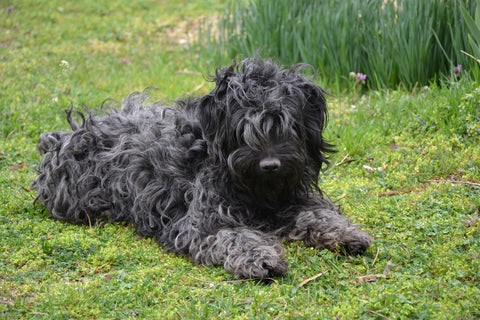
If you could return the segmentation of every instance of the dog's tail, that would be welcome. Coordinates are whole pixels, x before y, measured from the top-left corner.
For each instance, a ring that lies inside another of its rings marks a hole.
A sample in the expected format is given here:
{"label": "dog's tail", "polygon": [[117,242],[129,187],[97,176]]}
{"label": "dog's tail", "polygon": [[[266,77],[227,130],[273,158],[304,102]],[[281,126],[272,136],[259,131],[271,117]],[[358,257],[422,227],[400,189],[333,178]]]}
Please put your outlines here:
{"label": "dog's tail", "polygon": [[75,111],[71,109],[66,112],[68,121],[73,131],[55,131],[41,134],[37,147],[39,151],[43,156],[42,160],[36,169],[38,173],[37,177],[33,180],[30,187],[38,192],[35,202],[41,202],[55,218],[76,223],[91,223],[101,217],[102,212],[110,208],[111,204],[107,199],[100,180],[95,175],[97,169],[94,163],[90,158],[98,149],[96,136],[87,130],[83,113],[75,112],[81,119],[81,123],[76,122],[71,118]]}

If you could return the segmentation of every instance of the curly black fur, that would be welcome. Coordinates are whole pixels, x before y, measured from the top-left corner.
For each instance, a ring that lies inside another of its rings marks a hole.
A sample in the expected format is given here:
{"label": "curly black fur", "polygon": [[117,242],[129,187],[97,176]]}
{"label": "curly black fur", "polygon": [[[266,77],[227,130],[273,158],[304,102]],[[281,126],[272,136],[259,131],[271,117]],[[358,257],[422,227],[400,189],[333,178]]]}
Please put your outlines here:
{"label": "curly black fur", "polygon": [[32,188],[38,190],[37,200],[43,203],[55,218],[80,223],[102,219],[131,222],[142,236],[154,237],[173,252],[189,256],[206,265],[224,265],[225,269],[239,277],[263,278],[287,272],[287,263],[279,239],[301,240],[312,246],[334,250],[342,248],[353,254],[362,253],[371,243],[371,238],[352,224],[328,198],[323,197],[317,185],[319,171],[327,161],[325,154],[331,151],[322,134],[327,118],[327,110],[323,90],[301,73],[301,65],[285,71],[269,60],[253,58],[219,70],[213,78],[217,86],[205,96],[177,102],[173,108],[150,102],[146,93],[134,93],[123,100],[121,109],[110,108],[102,114],[90,112],[87,117],[75,111],[83,120],[80,125],[72,120],[73,110],[67,110],[67,119],[73,131],[41,134],[38,148],[44,157],[39,166],[39,174],[32,183]]}

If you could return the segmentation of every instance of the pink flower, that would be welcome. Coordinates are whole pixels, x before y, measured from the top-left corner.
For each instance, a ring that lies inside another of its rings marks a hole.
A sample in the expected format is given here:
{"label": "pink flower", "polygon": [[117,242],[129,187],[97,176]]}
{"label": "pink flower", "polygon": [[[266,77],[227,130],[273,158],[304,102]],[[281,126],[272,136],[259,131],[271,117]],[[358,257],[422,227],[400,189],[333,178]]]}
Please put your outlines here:
{"label": "pink flower", "polygon": [[365,83],[367,76],[366,74],[358,73],[356,75],[356,82],[359,83]]}
{"label": "pink flower", "polygon": [[462,71],[462,65],[458,64],[454,69],[454,73],[457,74],[461,73]]}

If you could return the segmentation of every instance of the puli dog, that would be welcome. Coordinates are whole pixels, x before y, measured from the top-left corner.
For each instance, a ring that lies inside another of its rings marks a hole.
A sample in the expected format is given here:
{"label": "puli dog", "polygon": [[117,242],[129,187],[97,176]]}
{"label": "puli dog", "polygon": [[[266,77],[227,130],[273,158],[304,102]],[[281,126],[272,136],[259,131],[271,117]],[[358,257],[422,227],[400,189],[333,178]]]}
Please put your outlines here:
{"label": "puli dog", "polygon": [[[85,115],[67,109],[67,119],[73,131],[43,133],[37,147],[44,156],[38,168],[39,173],[32,183],[32,188],[38,191],[37,201],[42,202],[55,218],[77,223],[124,221],[133,224],[141,235],[154,238],[168,250],[187,256],[205,265],[223,265],[228,272],[243,278],[265,278],[285,274],[288,264],[281,244],[281,240],[300,240],[309,246],[361,255],[371,243],[371,237],[349,221],[332,201],[323,195],[317,185],[320,169],[328,163],[326,154],[332,151],[323,136],[327,115],[325,91],[306,76],[302,65],[284,69],[269,60],[251,58],[218,70],[213,78],[215,88],[204,96],[177,101],[173,107],[167,107],[155,102],[149,102],[147,93],[133,93],[123,100],[120,109],[109,107]],[[73,121],[74,114],[80,121]]]}

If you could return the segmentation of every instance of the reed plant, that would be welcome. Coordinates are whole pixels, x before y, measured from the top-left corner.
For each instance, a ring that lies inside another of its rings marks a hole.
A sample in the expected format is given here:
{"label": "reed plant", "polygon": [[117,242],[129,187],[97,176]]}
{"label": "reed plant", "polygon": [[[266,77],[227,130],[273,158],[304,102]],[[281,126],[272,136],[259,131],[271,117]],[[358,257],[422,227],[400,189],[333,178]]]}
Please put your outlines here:
{"label": "reed plant", "polygon": [[451,75],[456,66],[462,65],[464,70],[468,70],[476,65],[460,52],[470,47],[468,36],[461,10],[463,5],[467,13],[474,13],[476,1],[462,0],[414,1],[408,0],[359,1],[355,0],[326,0],[322,1],[300,0],[254,0],[250,1],[231,1],[219,18],[216,26],[204,29],[199,38],[211,58],[214,51],[216,59],[228,60],[237,57],[250,56],[258,51],[264,56],[274,57],[286,65],[301,62],[312,64],[330,84],[338,84],[342,87],[349,83],[348,76],[351,72],[367,74],[366,84],[372,88],[397,88],[401,86],[409,89],[419,85],[425,85]]}
{"label": "reed plant", "polygon": [[475,16],[471,16],[467,10],[462,6],[462,14],[469,30],[469,41],[471,45],[472,53],[473,51],[474,56],[473,56],[466,52],[462,52],[473,58],[480,63],[480,0],[477,0],[477,6]]}

